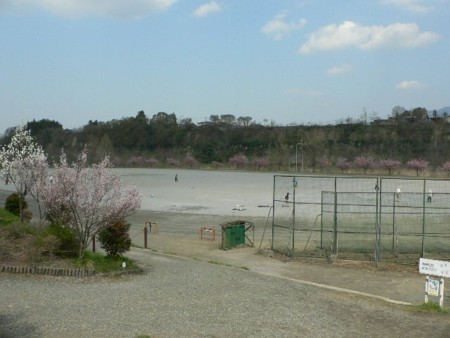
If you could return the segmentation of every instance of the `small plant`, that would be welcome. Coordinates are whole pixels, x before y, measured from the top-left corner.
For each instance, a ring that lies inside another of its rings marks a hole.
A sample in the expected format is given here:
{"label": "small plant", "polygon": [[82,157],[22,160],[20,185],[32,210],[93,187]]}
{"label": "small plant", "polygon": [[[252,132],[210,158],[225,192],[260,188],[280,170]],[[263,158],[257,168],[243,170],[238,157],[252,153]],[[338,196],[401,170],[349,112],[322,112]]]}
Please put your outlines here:
{"label": "small plant", "polygon": [[125,221],[126,220],[122,220],[111,226],[104,229],[99,233],[98,237],[102,248],[107,252],[108,256],[119,256],[127,251],[129,251],[131,246],[131,240],[129,234],[130,224]]}
{"label": "small plant", "polygon": [[419,306],[419,309],[429,312],[448,313],[449,311],[449,310],[442,307],[441,308],[439,304],[432,302],[427,302],[429,303],[424,303]]}
{"label": "small plant", "polygon": [[5,204],[5,210],[6,210],[15,215],[20,216],[21,214],[21,210],[25,210],[28,206],[26,201],[23,196],[21,196],[17,193],[13,193],[7,197]]}

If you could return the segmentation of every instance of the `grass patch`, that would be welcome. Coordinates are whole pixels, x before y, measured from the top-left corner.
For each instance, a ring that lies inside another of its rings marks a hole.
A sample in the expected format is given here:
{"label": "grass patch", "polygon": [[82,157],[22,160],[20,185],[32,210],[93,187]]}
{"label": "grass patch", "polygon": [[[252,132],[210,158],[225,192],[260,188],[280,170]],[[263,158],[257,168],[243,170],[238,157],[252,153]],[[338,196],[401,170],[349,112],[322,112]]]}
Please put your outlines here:
{"label": "grass patch", "polygon": [[418,309],[426,312],[445,313],[449,313],[449,309],[443,308],[440,307],[438,303],[430,302],[426,303],[424,303],[418,306]]}
{"label": "grass patch", "polygon": [[81,261],[78,259],[74,261],[75,266],[79,268],[85,268],[87,267],[95,269],[98,272],[104,273],[111,272],[120,271],[124,270],[121,263],[126,262],[126,269],[132,269],[136,268],[136,264],[128,258],[121,256],[114,257],[108,256],[98,253],[86,252],[83,259]]}
{"label": "grass patch", "polygon": [[2,208],[0,208],[0,226],[4,226],[12,224],[20,221],[20,217],[13,214]]}

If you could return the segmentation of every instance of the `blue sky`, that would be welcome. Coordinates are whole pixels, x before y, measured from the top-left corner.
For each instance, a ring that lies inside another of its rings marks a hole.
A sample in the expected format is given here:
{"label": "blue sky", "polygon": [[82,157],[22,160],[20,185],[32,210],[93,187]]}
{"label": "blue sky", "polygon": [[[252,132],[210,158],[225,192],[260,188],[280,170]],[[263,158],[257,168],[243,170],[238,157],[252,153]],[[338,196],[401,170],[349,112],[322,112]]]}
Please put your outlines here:
{"label": "blue sky", "polygon": [[450,77],[450,0],[213,0],[0,0],[0,132],[9,127],[44,118],[59,121],[66,128],[79,128],[91,120],[106,121],[132,116],[143,109],[149,118],[159,112],[175,113],[179,119],[192,118],[194,122],[206,121],[213,114],[233,114],[237,116],[251,116],[255,122],[285,124],[334,123],[347,117],[358,118],[365,112],[370,116],[388,117],[394,107],[438,109],[450,105],[449,89]]}

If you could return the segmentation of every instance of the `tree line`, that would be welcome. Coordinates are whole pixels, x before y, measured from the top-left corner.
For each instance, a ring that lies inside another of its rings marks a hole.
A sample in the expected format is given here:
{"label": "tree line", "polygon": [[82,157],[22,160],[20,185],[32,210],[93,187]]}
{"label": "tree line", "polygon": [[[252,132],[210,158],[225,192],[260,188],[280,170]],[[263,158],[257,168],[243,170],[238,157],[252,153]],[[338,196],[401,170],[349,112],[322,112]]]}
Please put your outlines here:
{"label": "tree line", "polygon": [[[446,162],[450,161],[450,124],[428,118],[425,108],[416,108],[410,111],[403,111],[384,123],[369,123],[365,120],[349,121],[332,125],[298,125],[282,126],[256,123],[248,116],[236,118],[233,114],[211,115],[209,120],[195,125],[190,118],[180,120],[172,113],[160,112],[149,118],[142,110],[134,116],[105,122],[91,121],[79,129],[72,130],[64,129],[59,122],[46,119],[28,122],[26,127],[34,138],[43,148],[50,160],[59,158],[62,148],[70,160],[75,158],[86,147],[91,161],[98,161],[108,154],[115,166],[160,167],[201,167],[216,168],[221,167],[262,169],[287,171],[296,168],[311,172],[360,170],[366,172],[376,168],[391,173],[407,167],[419,172],[410,162],[427,163],[426,169],[440,170],[444,168]],[[0,143],[7,144],[10,140],[12,127],[5,132]]]}

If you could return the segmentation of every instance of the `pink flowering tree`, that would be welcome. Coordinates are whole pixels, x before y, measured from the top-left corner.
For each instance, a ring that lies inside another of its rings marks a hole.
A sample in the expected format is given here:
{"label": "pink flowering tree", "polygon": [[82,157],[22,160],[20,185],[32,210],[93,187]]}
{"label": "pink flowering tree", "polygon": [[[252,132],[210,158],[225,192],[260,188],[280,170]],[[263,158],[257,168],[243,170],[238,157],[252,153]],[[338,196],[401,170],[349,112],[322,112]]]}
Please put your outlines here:
{"label": "pink flowering tree", "polygon": [[42,194],[49,219],[56,220],[75,233],[80,242],[79,257],[82,258],[93,237],[103,230],[121,221],[126,217],[136,212],[140,207],[140,198],[135,186],[126,189],[122,187],[119,173],[112,170],[110,160],[106,156],[99,164],[88,165],[86,151],[83,151],[75,163],[69,165],[65,153],[61,155],[59,163],[55,167],[55,171],[51,183],[47,185]]}
{"label": "pink flowering tree", "polygon": [[133,166],[138,166],[143,164],[144,162],[144,160],[142,156],[132,156],[127,162],[127,163],[132,165]]}
{"label": "pink flowering tree", "polygon": [[332,163],[331,161],[324,157],[318,160],[318,163],[321,171],[326,172],[328,168],[332,165]]}
{"label": "pink flowering tree", "polygon": [[372,169],[374,168],[376,163],[375,162],[374,158],[372,157],[359,156],[354,159],[353,163],[355,167],[363,170],[364,174],[368,173],[367,172],[367,170]]}
{"label": "pink flowering tree", "polygon": [[342,174],[345,171],[350,169],[351,168],[351,164],[347,159],[343,158],[339,158],[336,162],[336,167],[341,170]]}
{"label": "pink flowering tree", "polygon": [[429,164],[427,161],[420,159],[414,159],[407,162],[407,166],[412,169],[416,171],[416,175],[419,176],[419,173],[422,171],[427,169]]}
{"label": "pink flowering tree", "polygon": [[270,162],[268,158],[263,157],[254,158],[252,162],[255,167],[257,167],[258,170],[261,170],[261,168],[267,168],[270,164]]}
{"label": "pink flowering tree", "polygon": [[143,161],[149,166],[152,167],[158,166],[160,162],[155,158],[148,158]]}
{"label": "pink flowering tree", "polygon": [[176,159],[172,158],[167,158],[166,161],[167,164],[172,167],[179,167],[180,165],[180,161]]}
{"label": "pink flowering tree", "polygon": [[198,160],[194,157],[191,155],[187,155],[184,161],[188,166],[190,168],[191,168],[198,165]]}
{"label": "pink flowering tree", "polygon": [[19,206],[23,222],[22,208],[22,204],[27,194],[30,194],[37,202],[41,218],[44,216],[41,207],[41,201],[39,191],[39,187],[46,179],[48,166],[46,156],[41,146],[36,143],[31,135],[29,130],[26,130],[25,126],[20,126],[16,128],[9,144],[1,148],[0,153],[0,172],[6,184],[13,184],[19,197]]}
{"label": "pink flowering tree", "polygon": [[215,169],[218,169],[219,167],[223,167],[223,163],[216,161],[212,161],[211,164]]}
{"label": "pink flowering tree", "polygon": [[446,172],[447,172],[448,177],[450,177],[450,161],[446,161],[448,162],[444,162],[442,165],[442,169]]}
{"label": "pink flowering tree", "polygon": [[379,166],[387,170],[389,175],[391,175],[393,171],[398,169],[401,165],[401,162],[397,160],[391,159],[384,159],[386,160],[382,160],[379,162]]}
{"label": "pink flowering tree", "polygon": [[248,158],[244,155],[235,155],[229,159],[229,163],[239,169],[247,165],[249,161],[248,162]]}

